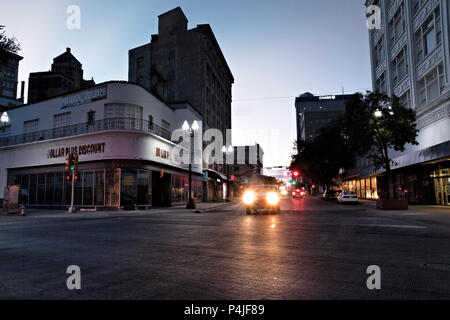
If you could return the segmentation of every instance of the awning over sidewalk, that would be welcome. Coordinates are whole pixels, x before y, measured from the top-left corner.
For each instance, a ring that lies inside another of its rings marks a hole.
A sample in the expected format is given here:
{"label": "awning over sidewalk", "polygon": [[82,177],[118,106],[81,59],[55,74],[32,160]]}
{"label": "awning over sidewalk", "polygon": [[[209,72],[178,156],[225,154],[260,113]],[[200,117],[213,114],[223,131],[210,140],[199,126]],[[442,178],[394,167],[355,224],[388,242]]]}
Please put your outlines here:
{"label": "awning over sidewalk", "polygon": [[217,171],[211,169],[207,169],[203,171],[208,173],[208,177],[210,177],[214,179],[222,179],[220,180],[228,181],[227,177],[221,173]]}

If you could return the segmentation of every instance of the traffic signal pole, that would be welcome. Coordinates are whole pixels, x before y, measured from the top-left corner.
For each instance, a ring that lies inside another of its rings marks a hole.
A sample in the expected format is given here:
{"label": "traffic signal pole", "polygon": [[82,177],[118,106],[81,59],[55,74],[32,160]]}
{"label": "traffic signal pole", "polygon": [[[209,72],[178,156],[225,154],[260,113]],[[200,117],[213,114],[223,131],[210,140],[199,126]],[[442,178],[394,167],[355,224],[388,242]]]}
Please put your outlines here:
{"label": "traffic signal pole", "polygon": [[71,194],[71,205],[68,212],[70,214],[75,212],[75,209],[73,205],[74,203],[74,188],[75,176],[75,172],[76,171],[72,170],[72,177]]}

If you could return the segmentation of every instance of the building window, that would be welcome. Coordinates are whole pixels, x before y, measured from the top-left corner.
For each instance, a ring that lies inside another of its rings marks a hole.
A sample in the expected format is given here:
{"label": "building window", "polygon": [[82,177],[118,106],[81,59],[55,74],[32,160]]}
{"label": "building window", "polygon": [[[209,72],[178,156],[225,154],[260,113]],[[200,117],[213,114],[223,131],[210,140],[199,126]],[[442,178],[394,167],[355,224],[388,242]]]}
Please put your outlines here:
{"label": "building window", "polygon": [[90,110],[87,114],[87,120],[88,124],[93,124],[95,121],[95,112],[94,110]]}
{"label": "building window", "polygon": [[438,7],[425,22],[415,33],[415,44],[416,58],[418,63],[420,62],[438,46],[441,42],[441,35],[442,37],[441,28],[440,9]]}
{"label": "building window", "polygon": [[168,56],[168,60],[170,60],[168,61],[175,60],[176,56],[176,51],[175,49],[171,49],[170,51],[169,49]]}
{"label": "building window", "polygon": [[148,130],[153,130],[153,117],[154,116],[150,115],[148,117]]}
{"label": "building window", "polygon": [[141,106],[129,104],[106,104],[105,107],[105,118],[108,119],[116,118],[123,119],[137,119],[142,120],[143,114],[143,109]]}
{"label": "building window", "polygon": [[176,73],[174,68],[170,68],[168,74],[168,79],[169,81],[173,81],[176,80]]}
{"label": "building window", "polygon": [[161,125],[163,129],[170,130],[170,123],[167,121],[163,119],[161,121]]}
{"label": "building window", "polygon": [[408,89],[403,95],[399,97],[400,102],[404,107],[409,108],[411,106],[410,97],[410,93]]}
{"label": "building window", "polygon": [[376,84],[376,92],[381,93],[386,93],[386,87],[385,76],[385,72],[383,72],[381,76],[377,79]]}
{"label": "building window", "polygon": [[39,119],[35,119],[33,120],[25,121],[24,124],[24,134],[34,132],[38,130]]}
{"label": "building window", "polygon": [[53,127],[56,128],[63,127],[67,126],[71,124],[71,112],[65,112],[67,113],[63,113],[54,115]]}
{"label": "building window", "polygon": [[389,24],[389,28],[391,37],[391,45],[395,43],[400,37],[404,31],[405,29],[404,8],[404,4],[403,4],[401,5],[400,5],[397,11],[394,15],[392,19]]}
{"label": "building window", "polygon": [[430,72],[420,80],[419,80],[417,84],[418,92],[418,101],[421,106],[425,105],[429,103],[441,95],[445,86],[445,82],[444,71],[442,64],[441,64]]}
{"label": "building window", "polygon": [[139,57],[137,60],[137,67],[138,69],[143,67],[144,65],[144,59],[143,57]]}
{"label": "building window", "polygon": [[14,98],[14,93],[12,91],[8,90],[4,90],[6,89],[2,90],[2,92],[3,96],[7,97]]}
{"label": "building window", "polygon": [[412,0],[412,7],[413,15],[416,15],[420,10],[423,6],[428,0]]}
{"label": "building window", "polygon": [[405,46],[394,59],[392,62],[392,78],[393,86],[395,86],[403,79],[407,76],[408,72],[408,64],[407,49]]}
{"label": "building window", "polygon": [[375,67],[378,67],[381,62],[383,61],[385,56],[384,51],[384,36],[381,36],[374,49]]}

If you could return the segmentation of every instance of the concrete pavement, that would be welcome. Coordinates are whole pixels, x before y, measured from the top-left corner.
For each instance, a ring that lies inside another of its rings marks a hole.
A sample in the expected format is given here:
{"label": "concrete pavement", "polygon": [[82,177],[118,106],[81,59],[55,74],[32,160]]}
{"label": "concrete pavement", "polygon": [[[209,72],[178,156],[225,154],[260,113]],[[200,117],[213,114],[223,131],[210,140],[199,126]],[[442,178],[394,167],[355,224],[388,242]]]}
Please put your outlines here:
{"label": "concrete pavement", "polygon": [[[0,298],[7,299],[407,299],[450,299],[450,215],[429,213],[425,216],[413,213],[377,211],[365,205],[353,206],[313,199],[295,200],[283,200],[281,215],[273,215],[268,212],[247,216],[239,203],[228,203],[211,211],[201,214],[181,208],[124,215],[80,215],[56,217],[50,214],[33,217],[0,217]],[[68,290],[66,285],[68,265],[77,265],[81,267],[82,290]],[[375,264],[381,268],[381,290],[368,290],[366,283],[368,278],[367,267]]]}

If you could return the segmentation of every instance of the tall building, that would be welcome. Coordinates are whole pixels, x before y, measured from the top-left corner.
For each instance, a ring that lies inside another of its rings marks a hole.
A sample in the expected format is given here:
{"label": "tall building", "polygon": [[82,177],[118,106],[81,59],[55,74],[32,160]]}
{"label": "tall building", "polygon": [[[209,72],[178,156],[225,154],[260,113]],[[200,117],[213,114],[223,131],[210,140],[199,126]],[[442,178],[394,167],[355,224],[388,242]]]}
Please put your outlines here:
{"label": "tall building", "polygon": [[11,54],[5,65],[0,65],[0,110],[9,108],[18,105],[23,104],[24,84],[22,81],[21,94],[20,98],[17,98],[18,84],[18,76],[19,62],[24,58],[16,54]]}
{"label": "tall building", "polygon": [[[394,167],[394,184],[396,197],[404,197],[413,203],[424,203],[450,205],[450,88],[449,83],[450,61],[449,33],[450,23],[450,4],[448,0],[367,0],[366,6],[377,5],[381,10],[381,29],[369,30],[373,90],[391,95],[397,95],[406,106],[415,110],[417,117],[418,141],[420,145],[414,146],[408,145],[406,151],[402,153],[392,151],[390,155],[396,163]],[[360,159],[358,167],[355,173],[354,180],[347,182],[350,187],[356,189],[362,198],[377,198],[377,181],[383,172],[375,172],[367,159]]]}
{"label": "tall building", "polygon": [[234,164],[230,165],[230,171],[234,178],[237,183],[244,184],[251,183],[256,183],[262,174],[263,168],[263,163],[264,151],[258,143],[254,145],[246,146],[234,146]]}
{"label": "tall building", "polygon": [[181,8],[179,7],[158,16],[158,34],[151,36],[151,43],[129,50],[129,81],[142,85],[164,101],[170,104],[183,102],[187,102],[195,108],[204,118],[204,129],[216,128],[222,131],[224,138],[227,129],[231,128],[231,108],[233,76],[225,58],[209,24],[202,24],[188,30],[188,21]]}
{"label": "tall building", "polygon": [[30,73],[28,88],[28,103],[33,103],[76,90],[93,86],[95,85],[94,80],[84,80],[82,65],[72,54],[70,48],[67,48],[65,52],[53,59],[53,63],[51,66],[51,71]]}
{"label": "tall building", "polygon": [[308,92],[297,97],[295,102],[297,126],[297,140],[312,141],[317,135],[319,129],[329,124],[343,116],[345,112],[345,105],[352,97],[352,95],[338,95],[316,96]]}

